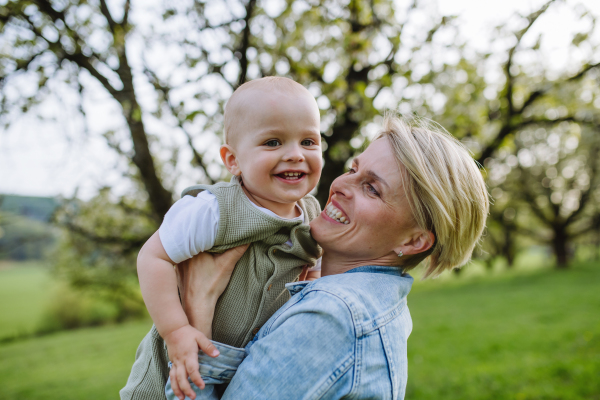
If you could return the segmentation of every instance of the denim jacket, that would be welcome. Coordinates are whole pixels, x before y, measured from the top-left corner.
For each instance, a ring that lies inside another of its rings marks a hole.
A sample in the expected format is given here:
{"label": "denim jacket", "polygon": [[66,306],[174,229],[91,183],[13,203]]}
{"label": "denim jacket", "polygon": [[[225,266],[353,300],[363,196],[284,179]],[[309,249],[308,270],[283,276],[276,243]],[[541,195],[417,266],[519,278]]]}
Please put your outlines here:
{"label": "denim jacket", "polygon": [[[243,350],[215,342],[222,355],[214,359],[200,353],[200,372],[207,384],[206,390],[198,391],[198,399],[218,399],[211,385],[230,382],[221,399],[338,399],[342,398],[363,399],[404,399],[407,380],[407,339],[413,328],[406,297],[414,279],[396,267],[362,266],[340,274],[323,277],[315,281],[291,283],[286,285],[292,296],[263,326],[252,341]],[[169,383],[166,388],[167,396],[172,395]]]}

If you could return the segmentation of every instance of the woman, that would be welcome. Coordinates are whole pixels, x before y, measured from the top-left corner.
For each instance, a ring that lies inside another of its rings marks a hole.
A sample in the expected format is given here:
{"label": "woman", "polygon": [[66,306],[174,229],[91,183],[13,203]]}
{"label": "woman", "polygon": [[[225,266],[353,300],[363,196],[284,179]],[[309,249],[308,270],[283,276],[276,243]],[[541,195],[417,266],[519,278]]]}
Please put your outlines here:
{"label": "woman", "polygon": [[[199,373],[212,383],[231,381],[222,398],[312,399],[353,397],[360,398],[403,399],[407,376],[406,342],[413,325],[405,301],[413,280],[405,271],[413,268],[426,258],[430,258],[426,277],[466,263],[483,230],[488,209],[488,197],[481,174],[474,161],[460,143],[442,130],[428,125],[412,126],[396,118],[387,118],[381,135],[354,161],[351,170],[334,181],[326,210],[311,223],[311,232],[324,250],[321,278],[313,282],[299,282],[288,285],[292,298],[265,323],[252,342],[242,350],[215,343],[222,356],[212,359],[201,355],[203,367]],[[184,284],[184,305],[192,323],[206,334],[210,334],[210,314],[235,262],[221,259],[215,264],[213,277],[190,275],[202,269],[191,268]],[[183,398],[182,389],[188,392],[186,371],[171,370],[174,394]],[[344,216],[349,224],[338,221]]]}

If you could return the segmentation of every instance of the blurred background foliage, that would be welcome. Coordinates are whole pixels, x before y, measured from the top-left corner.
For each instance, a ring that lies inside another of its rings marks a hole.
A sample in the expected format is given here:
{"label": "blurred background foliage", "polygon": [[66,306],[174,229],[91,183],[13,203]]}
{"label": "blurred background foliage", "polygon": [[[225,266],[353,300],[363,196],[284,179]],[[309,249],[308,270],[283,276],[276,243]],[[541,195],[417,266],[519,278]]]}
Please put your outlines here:
{"label": "blurred background foliage", "polygon": [[[30,198],[6,195],[0,197],[0,260],[50,260],[55,275],[70,285],[55,288],[43,324],[26,332],[41,332],[120,321],[145,315],[135,275],[135,258],[141,245],[158,228],[161,219],[186,185],[228,179],[216,151],[221,142],[223,106],[233,90],[246,81],[269,75],[287,76],[306,86],[317,100],[322,116],[324,170],[316,195],[323,205],[331,182],[344,171],[349,161],[376,133],[385,111],[434,119],[465,144],[482,167],[493,202],[485,238],[473,258],[491,271],[499,266],[512,267],[518,258],[542,254],[545,262],[564,270],[575,262],[597,262],[600,258],[600,187],[599,183],[600,119],[600,67],[597,16],[576,2],[547,1],[529,15],[517,15],[492,28],[489,49],[476,49],[460,33],[457,16],[440,14],[434,1],[342,0],[288,0],[282,1],[226,0],[137,3],[99,0],[3,0],[0,7],[0,119],[5,130],[24,117],[48,121],[61,121],[61,112],[52,112],[49,102],[76,111],[84,124],[78,135],[102,135],[117,161],[105,166],[120,173],[126,185],[100,188],[93,198]],[[565,52],[570,60],[560,70],[550,63],[541,43],[545,33],[534,30],[538,20],[557,6],[574,13],[580,22]],[[102,93],[109,104],[106,128],[90,125],[96,93]]]}
{"label": "blurred background foliage", "polygon": [[[455,17],[440,15],[433,2],[352,1],[285,1],[276,3],[245,1],[156,3],[138,19],[130,19],[131,2],[77,1],[52,2],[23,0],[6,2],[0,13],[2,39],[5,43],[0,64],[2,119],[5,129],[23,117],[54,118],[44,107],[47,102],[70,98],[64,105],[77,108],[86,122],[86,97],[103,90],[119,113],[117,128],[100,132],[120,160],[116,167],[128,183],[126,191],[103,186],[91,200],[70,199],[40,200],[43,211],[35,216],[8,203],[22,200],[9,196],[2,207],[0,249],[4,259],[42,258],[42,250],[59,243],[52,256],[56,270],[78,288],[107,294],[118,303],[135,293],[135,255],[142,244],[155,231],[183,185],[198,182],[211,183],[227,177],[214,149],[220,144],[223,105],[233,90],[245,81],[267,75],[287,76],[307,86],[321,107],[325,167],[316,195],[323,204],[327,198],[327,189],[361,147],[373,137],[385,110],[394,110],[405,116],[417,115],[438,121],[471,149],[486,178],[494,204],[482,248],[475,256],[490,266],[501,259],[511,266],[517,254],[536,244],[550,250],[558,267],[566,268],[580,246],[596,247],[600,240],[598,153],[600,146],[600,71],[596,17],[581,5],[573,8],[581,22],[581,29],[573,35],[570,51],[582,53],[562,71],[550,68],[540,47],[543,31],[535,41],[526,37],[539,18],[558,2],[548,1],[529,15],[518,15],[493,30],[494,51],[475,50],[459,33]],[[159,133],[155,126],[168,128],[177,139]],[[54,227],[46,229],[40,222],[51,220]],[[598,258],[598,251],[587,251],[589,256]],[[81,135],[91,134],[87,125]]]}

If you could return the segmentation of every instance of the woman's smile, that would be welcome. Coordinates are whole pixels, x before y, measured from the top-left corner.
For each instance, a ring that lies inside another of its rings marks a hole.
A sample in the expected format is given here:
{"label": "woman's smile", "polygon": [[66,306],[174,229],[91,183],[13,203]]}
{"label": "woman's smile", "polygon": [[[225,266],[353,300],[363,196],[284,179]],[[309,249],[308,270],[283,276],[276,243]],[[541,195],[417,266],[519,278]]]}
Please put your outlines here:
{"label": "woman's smile", "polygon": [[332,200],[325,208],[322,214],[326,220],[330,220],[337,223],[345,224],[348,225],[350,221],[348,217],[340,206]]}

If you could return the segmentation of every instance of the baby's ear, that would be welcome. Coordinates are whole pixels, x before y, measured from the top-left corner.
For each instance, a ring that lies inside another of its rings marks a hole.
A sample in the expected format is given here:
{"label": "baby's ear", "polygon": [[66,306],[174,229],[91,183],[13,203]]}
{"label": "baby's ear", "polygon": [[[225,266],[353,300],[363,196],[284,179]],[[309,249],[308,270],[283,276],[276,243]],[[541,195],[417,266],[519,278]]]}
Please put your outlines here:
{"label": "baby's ear", "polygon": [[230,146],[225,144],[220,147],[220,155],[223,162],[228,171],[232,174],[238,176],[242,173],[241,172],[235,153],[234,149]]}

